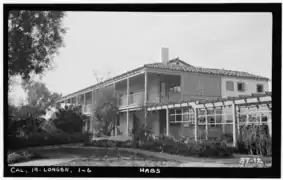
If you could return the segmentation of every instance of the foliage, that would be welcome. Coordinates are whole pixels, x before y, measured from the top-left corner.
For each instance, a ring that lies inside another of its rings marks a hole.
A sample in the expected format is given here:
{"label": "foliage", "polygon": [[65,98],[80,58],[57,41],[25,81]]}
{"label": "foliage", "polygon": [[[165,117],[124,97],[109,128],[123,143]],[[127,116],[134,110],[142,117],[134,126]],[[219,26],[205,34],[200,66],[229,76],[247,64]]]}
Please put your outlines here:
{"label": "foliage", "polygon": [[8,118],[10,118],[9,123],[8,134],[10,135],[17,136],[21,136],[28,137],[34,134],[38,133],[40,124],[44,121],[46,120],[44,119],[39,117],[35,117],[30,114],[21,114],[21,112],[18,112],[18,111],[13,114],[17,114]]}
{"label": "foliage", "polygon": [[266,125],[261,125],[261,126],[250,124],[252,125],[247,125],[240,128],[241,133],[240,137],[238,141],[238,146],[237,151],[240,153],[248,153],[254,155],[259,155],[268,156],[272,155],[272,141],[270,135],[269,137],[268,126]]}
{"label": "foliage", "polygon": [[60,129],[65,132],[69,133],[82,132],[82,129],[88,117],[80,112],[81,107],[79,106],[67,106],[64,108],[59,108],[57,112],[56,113],[56,118],[52,121],[58,129]]}
{"label": "foliage", "polygon": [[150,140],[152,140],[153,136],[152,138],[153,135],[150,129],[147,125],[143,124],[141,127],[133,131],[133,144],[135,147],[139,147],[140,145],[145,143],[146,142]]}
{"label": "foliage", "polygon": [[93,134],[89,132],[85,132],[83,135],[84,145],[86,145],[91,144],[93,136]]}
{"label": "foliage", "polygon": [[8,148],[11,149],[21,149],[31,147],[36,147],[52,145],[56,145],[72,143],[79,142],[84,142],[84,137],[82,133],[74,133],[70,134],[66,133],[60,133],[53,135],[50,134],[45,132],[42,132],[35,135],[33,135],[27,138],[22,137],[10,136],[8,138]]}
{"label": "foliage", "polygon": [[118,108],[118,102],[113,90],[114,89],[108,88],[102,88],[104,89],[100,89],[97,99],[96,104],[94,107],[94,116],[96,120],[98,123],[95,128],[98,133],[98,134],[102,134],[108,136],[110,136],[112,132],[113,132],[115,128],[115,124],[117,117],[119,109]]}
{"label": "foliage", "polygon": [[107,147],[115,147],[134,148],[139,147],[137,148],[156,152],[161,152],[186,156],[212,157],[231,157],[233,153],[233,149],[227,146],[225,142],[221,141],[215,141],[217,140],[211,141],[212,140],[199,141],[197,142],[193,140],[178,141],[173,138],[174,137],[162,136],[154,138],[153,136],[149,135],[147,136],[141,136],[143,137],[147,137],[142,140],[140,138],[137,146],[136,140],[121,142],[110,140],[105,139],[92,141],[88,146]]}
{"label": "foliage", "polygon": [[87,146],[104,147],[118,147],[131,148],[132,146],[132,141],[129,140],[125,141],[120,141],[110,140],[105,139],[101,140],[94,140],[86,144],[83,145]]}
{"label": "foliage", "polygon": [[66,31],[66,29],[62,27],[62,21],[65,13],[60,11],[39,11],[17,10],[9,11],[8,22],[8,69],[9,77],[12,76],[19,75],[25,80],[29,80],[30,77],[30,73],[40,74],[44,72],[44,70],[51,67],[51,63],[55,54],[58,53],[58,49],[63,45],[63,40],[62,36]]}
{"label": "foliage", "polygon": [[27,151],[25,151],[18,153],[14,152],[8,153],[8,164],[11,164],[25,161],[29,161],[29,160],[42,158],[42,156],[36,153]]}
{"label": "foliage", "polygon": [[29,106],[33,108],[38,109],[38,111],[46,113],[44,112],[51,107],[54,107],[56,103],[56,101],[60,99],[62,96],[62,95],[55,92],[55,93],[50,92],[44,83],[37,81],[28,81],[30,82],[23,83],[23,85],[27,93],[27,102]]}

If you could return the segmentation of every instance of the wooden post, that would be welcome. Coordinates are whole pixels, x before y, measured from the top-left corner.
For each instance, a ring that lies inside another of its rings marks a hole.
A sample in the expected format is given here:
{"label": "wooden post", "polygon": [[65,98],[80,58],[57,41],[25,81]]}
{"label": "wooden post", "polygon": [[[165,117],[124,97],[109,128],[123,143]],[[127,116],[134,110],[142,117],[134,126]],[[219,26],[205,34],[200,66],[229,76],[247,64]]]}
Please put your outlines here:
{"label": "wooden post", "polygon": [[267,120],[267,122],[269,130],[270,137],[272,137],[272,109],[269,104],[268,107],[270,111],[270,115]]}
{"label": "wooden post", "polygon": [[130,81],[128,80],[130,80],[128,76],[127,81],[127,105],[129,105],[129,94],[130,92],[129,93],[130,89]]}
{"label": "wooden post", "polygon": [[146,71],[144,73],[144,105],[145,109],[144,116],[145,114],[144,119],[146,125],[147,123],[147,111],[146,107],[148,95],[147,88],[148,90],[147,84],[148,86],[148,75]]}
{"label": "wooden post", "polygon": [[236,116],[237,118],[236,120],[237,126],[238,137],[240,134],[240,108],[238,105],[238,116]]}
{"label": "wooden post", "polygon": [[94,98],[95,94],[95,90],[93,88],[92,93],[92,104],[91,113],[92,117],[91,122],[91,128],[93,129],[90,131],[94,133],[94,125],[95,117],[94,119],[95,113],[94,115],[95,111],[95,96]]}
{"label": "wooden post", "polygon": [[268,118],[267,122],[269,130],[270,137],[272,137],[272,114],[270,111],[270,116]]}
{"label": "wooden post", "polygon": [[226,123],[226,119],[225,115],[222,114],[224,114],[223,111],[223,107],[221,107],[221,115],[222,113],[221,118],[221,122],[223,123],[222,126],[222,133],[225,134]]}
{"label": "wooden post", "polygon": [[169,136],[169,110],[167,106],[166,111],[166,135]]}
{"label": "wooden post", "polygon": [[258,105],[257,108],[257,113],[259,113],[259,125],[263,124],[262,123],[262,116],[260,112]]}
{"label": "wooden post", "polygon": [[145,82],[144,87],[145,87],[144,92],[144,105],[146,105],[148,97],[148,91],[147,93],[148,86],[147,88],[148,84],[148,75],[146,71],[144,75],[146,75],[144,77],[145,79],[144,84]]}
{"label": "wooden post", "polygon": [[246,124],[249,124],[249,108],[247,108],[246,119]]}
{"label": "wooden post", "polygon": [[126,114],[126,124],[127,128],[126,135],[129,136],[129,109],[127,109]]}
{"label": "wooden post", "polygon": [[197,141],[198,127],[198,119],[197,121],[198,115],[198,109],[196,108],[194,108],[195,116],[194,120],[195,118],[195,141]]}
{"label": "wooden post", "polygon": [[214,120],[215,118],[214,122],[215,128],[216,126],[217,121],[216,123],[217,120],[216,109],[216,108],[214,106]]}
{"label": "wooden post", "polygon": [[232,105],[232,114],[233,128],[233,146],[236,147],[236,107],[234,103]]}
{"label": "wooden post", "polygon": [[[85,113],[86,99],[86,93],[84,93],[84,101],[83,105],[84,103],[83,108],[83,113]],[[89,118],[86,123],[85,130],[86,132],[88,129],[88,124]]]}
{"label": "wooden post", "polygon": [[208,138],[208,112],[206,108],[205,111],[205,120],[206,124],[205,128],[206,132],[205,135],[206,133],[206,141]]}

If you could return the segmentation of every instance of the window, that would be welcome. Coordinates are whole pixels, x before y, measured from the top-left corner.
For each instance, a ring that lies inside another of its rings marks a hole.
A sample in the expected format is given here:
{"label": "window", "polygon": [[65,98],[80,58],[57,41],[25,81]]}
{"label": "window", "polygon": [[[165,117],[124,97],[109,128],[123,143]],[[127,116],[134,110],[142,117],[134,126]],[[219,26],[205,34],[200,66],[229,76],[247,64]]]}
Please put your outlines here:
{"label": "window", "polygon": [[245,83],[237,83],[237,90],[241,92],[244,92],[245,89],[244,84]]}
{"label": "window", "polygon": [[169,121],[171,122],[175,122],[175,110],[174,109],[170,109],[169,112]]}
{"label": "window", "polygon": [[261,84],[257,84],[257,92],[259,93],[263,92],[263,85]]}
{"label": "window", "polygon": [[180,109],[176,109],[176,121],[182,121],[182,110]]}
{"label": "window", "polygon": [[226,84],[226,90],[229,91],[234,91],[234,82],[232,81],[227,81]]}
{"label": "window", "polygon": [[181,92],[180,86],[176,86],[178,85],[174,86],[170,88],[169,89],[170,92]]}

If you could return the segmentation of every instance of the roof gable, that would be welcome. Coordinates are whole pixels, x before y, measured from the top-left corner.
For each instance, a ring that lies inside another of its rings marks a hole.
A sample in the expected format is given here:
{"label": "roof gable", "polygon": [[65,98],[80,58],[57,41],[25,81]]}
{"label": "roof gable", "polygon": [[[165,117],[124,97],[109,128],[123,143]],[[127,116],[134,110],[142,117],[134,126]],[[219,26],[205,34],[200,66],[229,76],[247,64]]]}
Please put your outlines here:
{"label": "roof gable", "polygon": [[171,60],[167,63],[171,65],[176,65],[186,67],[195,67],[183,61],[178,58],[176,58]]}

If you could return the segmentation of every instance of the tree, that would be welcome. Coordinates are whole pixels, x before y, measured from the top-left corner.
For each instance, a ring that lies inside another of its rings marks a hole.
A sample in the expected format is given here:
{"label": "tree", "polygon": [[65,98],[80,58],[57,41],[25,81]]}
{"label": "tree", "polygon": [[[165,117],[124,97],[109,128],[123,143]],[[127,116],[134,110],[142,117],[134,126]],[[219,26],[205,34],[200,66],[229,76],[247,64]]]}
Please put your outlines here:
{"label": "tree", "polygon": [[73,106],[67,107],[67,106],[63,109],[64,108],[59,108],[57,114],[56,112],[56,117],[53,121],[54,125],[59,129],[63,130],[65,132],[70,133],[81,132],[87,118],[87,116],[82,114],[80,111],[80,109],[82,108]]}
{"label": "tree", "polygon": [[56,103],[56,101],[60,99],[62,95],[55,92],[56,93],[51,93],[48,89],[44,83],[36,81],[30,81],[24,85],[25,90],[26,88],[27,95],[28,97],[27,98],[28,106],[32,108],[37,109],[39,113],[42,112],[44,112],[51,107],[54,107]]}
{"label": "tree", "polygon": [[112,132],[115,128],[115,124],[117,116],[119,111],[118,106],[118,102],[115,94],[111,88],[108,87],[100,89],[99,94],[97,100],[96,106],[94,106],[94,117],[97,121],[99,123],[96,129],[98,129],[98,132],[103,134],[107,136],[110,136]]}
{"label": "tree", "polygon": [[62,28],[62,20],[66,13],[59,11],[33,11],[22,10],[18,11],[9,11],[8,22],[8,72],[9,78],[13,76],[20,75],[22,79],[28,81],[31,73],[37,74],[41,74],[47,69],[52,68],[52,61],[55,54],[58,53],[58,49],[63,46],[63,40],[62,35],[66,32],[66,28]]}
{"label": "tree", "polygon": [[111,73],[109,70],[106,74],[108,75],[104,76],[99,76],[97,72],[96,74],[96,71],[93,71],[93,75],[95,76],[96,82],[96,83],[100,83],[111,77]]}

